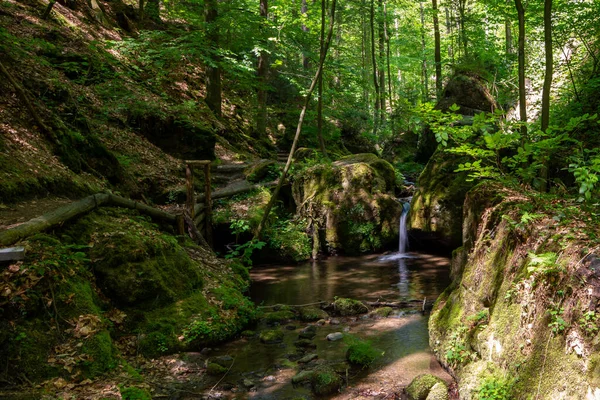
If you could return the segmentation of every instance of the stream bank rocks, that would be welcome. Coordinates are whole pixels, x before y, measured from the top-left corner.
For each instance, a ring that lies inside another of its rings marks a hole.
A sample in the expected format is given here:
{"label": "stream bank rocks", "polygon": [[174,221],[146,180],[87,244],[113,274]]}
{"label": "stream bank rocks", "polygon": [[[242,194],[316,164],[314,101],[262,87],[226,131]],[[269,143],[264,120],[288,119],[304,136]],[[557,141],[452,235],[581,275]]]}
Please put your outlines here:
{"label": "stream bank rocks", "polygon": [[372,154],[358,154],[345,157],[330,164],[321,164],[307,169],[302,175],[297,177],[293,184],[293,195],[297,208],[297,214],[312,222],[310,228],[313,232],[313,238],[316,242],[313,250],[332,253],[342,252],[349,255],[379,250],[397,241],[398,233],[398,220],[402,211],[401,205],[395,198],[396,178],[394,169],[388,162]]}

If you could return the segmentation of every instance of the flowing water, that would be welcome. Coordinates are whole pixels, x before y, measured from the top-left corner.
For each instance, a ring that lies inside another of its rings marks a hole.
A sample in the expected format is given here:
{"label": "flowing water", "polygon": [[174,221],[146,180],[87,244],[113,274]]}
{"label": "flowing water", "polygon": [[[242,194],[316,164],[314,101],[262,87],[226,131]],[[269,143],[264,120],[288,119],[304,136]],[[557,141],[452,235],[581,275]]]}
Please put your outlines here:
{"label": "flowing water", "polygon": [[[292,386],[291,379],[300,369],[311,368],[310,364],[344,362],[347,345],[342,341],[331,342],[326,339],[328,333],[342,332],[369,340],[382,354],[368,370],[354,371],[346,377],[347,385],[340,394],[330,397],[337,399],[374,399],[395,398],[412,379],[421,373],[433,373],[450,382],[450,377],[443,371],[431,353],[428,342],[427,316],[420,313],[424,298],[431,302],[449,285],[449,259],[424,253],[407,252],[408,238],[406,231],[407,207],[400,218],[399,251],[391,254],[356,257],[334,257],[324,260],[294,265],[276,265],[256,266],[251,271],[252,283],[249,296],[258,304],[268,307],[276,304],[299,305],[322,301],[331,302],[337,297],[348,297],[365,301],[406,302],[415,306],[396,311],[388,319],[365,315],[358,317],[335,318],[317,324],[317,335],[313,340],[314,349],[308,351],[318,354],[318,358],[307,366],[295,364],[299,349],[294,346],[300,331],[307,323],[292,321],[284,324],[285,337],[280,344],[262,344],[256,336],[230,342],[197,357],[199,361],[212,357],[229,357],[232,367],[225,377],[208,377],[199,385],[209,397],[251,399],[313,399],[310,387],[305,385]],[[256,329],[274,329],[261,323]]]}

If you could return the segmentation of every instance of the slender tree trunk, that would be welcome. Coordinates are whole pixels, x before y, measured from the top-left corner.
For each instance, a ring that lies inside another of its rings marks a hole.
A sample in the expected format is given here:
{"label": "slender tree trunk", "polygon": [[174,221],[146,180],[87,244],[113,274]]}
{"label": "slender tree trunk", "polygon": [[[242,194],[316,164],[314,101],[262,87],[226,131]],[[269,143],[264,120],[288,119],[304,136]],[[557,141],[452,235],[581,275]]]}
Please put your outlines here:
{"label": "slender tree trunk", "polygon": [[139,0],[138,3],[138,16],[140,21],[143,21],[144,17],[144,0]]}
{"label": "slender tree trunk", "polygon": [[447,35],[450,39],[448,46],[448,56],[452,61],[454,64],[453,40],[452,29],[450,11],[448,7],[445,7],[446,25],[446,33]]}
{"label": "slender tree trunk", "polygon": [[371,50],[371,54],[373,73],[373,80],[375,92],[374,126],[373,133],[376,134],[378,129],[378,125],[380,118],[380,89],[378,79],[378,72],[376,56],[375,37],[375,20],[375,11],[374,0],[371,0],[370,15]]}
{"label": "slender tree trunk", "polygon": [[[156,22],[161,22],[160,13],[160,0],[147,0],[146,2],[145,9],[144,13],[152,20]],[[214,1],[212,0],[207,0],[207,3]]]}
{"label": "slender tree trunk", "polygon": [[422,92],[423,101],[428,101],[429,96],[428,79],[426,52],[425,29],[425,23],[424,6],[422,0],[420,3],[421,29],[421,41],[422,49],[421,47],[422,57],[422,64],[421,79],[423,94]]}
{"label": "slender tree trunk", "polygon": [[[306,52],[303,52],[302,57],[302,61],[303,67],[305,70],[309,69],[310,65],[309,59],[306,54]],[[301,3],[301,13],[305,18],[307,15],[307,10],[308,12],[307,4],[306,0],[302,0]],[[302,30],[305,32],[309,32],[309,28],[303,23],[302,26]]]}
{"label": "slender tree trunk", "polygon": [[[323,73],[320,73],[318,79],[318,92],[317,115],[317,131],[320,148],[324,156],[327,156],[327,153],[323,136],[323,117],[322,113],[323,103]],[[326,20],[325,15],[326,11],[325,4],[325,0],[321,0],[321,18],[320,41],[320,58],[324,57],[325,26]]]}
{"label": "slender tree trunk", "polygon": [[[361,12],[362,39],[361,43],[362,57],[362,62],[363,70],[362,68],[363,78],[363,96],[365,104],[369,105],[369,91],[367,83],[369,79],[368,64],[368,57],[367,53],[368,39],[367,35],[368,35],[365,13],[366,12]],[[362,10],[365,11],[367,8],[366,4],[366,0],[362,0]]]}
{"label": "slender tree trunk", "polygon": [[[548,129],[550,118],[550,95],[552,83],[553,67],[552,25],[552,0],[544,0],[544,25],[545,59],[545,74],[542,97],[541,122],[541,130],[545,133]],[[543,160],[543,165],[540,171],[541,184],[539,189],[543,192],[546,192],[548,187],[548,180],[549,160]]]}
{"label": "slender tree trunk", "polygon": [[380,98],[380,111],[381,109],[380,118],[381,122],[383,122],[387,109],[386,102],[385,75],[385,69],[384,65],[385,59],[385,33],[384,29],[383,8],[383,0],[378,0],[378,23],[379,45],[379,62],[380,68],[378,68],[379,76]]}
{"label": "slender tree trunk", "polygon": [[465,24],[466,12],[466,6],[467,0],[459,0],[459,25],[460,37],[461,43],[463,47],[463,53],[466,58],[468,55],[468,40],[466,32]]}
{"label": "slender tree trunk", "polygon": [[217,23],[218,11],[218,0],[205,0],[204,11],[205,21],[207,25],[207,33],[206,37],[211,53],[212,62],[206,66],[206,82],[207,92],[205,100],[208,106],[219,119],[221,116],[221,104],[222,100],[221,79],[220,57],[218,56],[219,42],[219,31]]}
{"label": "slender tree trunk", "polygon": [[439,24],[438,7],[437,0],[432,0],[433,15],[434,37],[434,59],[435,63],[436,83],[436,98],[439,102],[442,92],[442,79],[441,56],[441,40],[440,35]]}
{"label": "slender tree trunk", "polygon": [[[258,58],[257,75],[258,79],[257,100],[257,121],[256,119],[257,134],[257,138],[266,137],[267,117],[267,99],[268,67],[269,62],[268,59],[268,54],[264,49],[261,50]],[[263,19],[265,27],[268,22],[268,0],[260,0],[260,15]],[[266,46],[267,42],[265,39],[264,46]]]}
{"label": "slender tree trunk", "polygon": [[527,119],[527,105],[525,79],[525,13],[522,0],[515,0],[515,5],[517,10],[519,34],[518,39],[518,70],[519,92],[519,100],[520,120],[522,124],[521,129],[521,140],[522,146],[525,144],[527,135],[527,129],[526,125]]}
{"label": "slender tree trunk", "polygon": [[514,50],[513,50],[511,22],[509,18],[507,17],[505,21],[505,47],[506,55],[512,55]]}
{"label": "slender tree trunk", "polygon": [[324,63],[331,41],[335,20],[336,0],[332,0],[331,7],[329,28],[324,47],[324,51],[320,58],[318,67],[314,77],[309,88],[302,111],[301,111],[295,135],[286,164],[279,179],[279,181],[264,211],[263,217],[256,231],[255,238],[260,239],[264,228],[267,222],[270,212],[270,211],[277,200],[278,194],[287,176],[287,174],[291,166],[294,154],[296,150],[306,112],[310,102],[311,97],[319,77],[322,72]]}
{"label": "slender tree trunk", "polygon": [[[388,95],[390,107],[393,113],[394,107],[394,101],[392,87],[391,64],[390,33],[389,35],[388,25],[387,2],[384,5],[384,24],[386,47],[387,64],[388,86]],[[392,121],[391,119],[393,132],[393,118]]]}

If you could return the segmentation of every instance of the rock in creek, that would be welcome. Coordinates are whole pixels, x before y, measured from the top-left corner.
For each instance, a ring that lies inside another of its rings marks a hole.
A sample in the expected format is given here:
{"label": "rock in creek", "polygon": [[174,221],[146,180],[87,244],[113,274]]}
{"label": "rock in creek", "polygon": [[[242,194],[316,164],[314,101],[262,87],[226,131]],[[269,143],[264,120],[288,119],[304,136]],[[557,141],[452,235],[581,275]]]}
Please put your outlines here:
{"label": "rock in creek", "polygon": [[328,334],[326,338],[330,341],[337,341],[342,339],[343,337],[343,333],[339,332],[335,332],[335,333]]}

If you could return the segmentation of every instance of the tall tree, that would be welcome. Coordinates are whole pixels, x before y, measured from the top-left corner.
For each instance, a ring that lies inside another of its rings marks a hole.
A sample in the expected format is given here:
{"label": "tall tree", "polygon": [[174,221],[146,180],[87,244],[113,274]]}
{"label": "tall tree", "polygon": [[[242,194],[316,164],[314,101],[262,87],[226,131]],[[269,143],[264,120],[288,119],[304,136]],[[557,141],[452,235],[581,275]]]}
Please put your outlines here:
{"label": "tall tree", "polygon": [[[542,96],[541,121],[541,129],[545,134],[549,126],[550,100],[550,94],[552,82],[553,66],[552,30],[552,0],[544,0],[544,32],[545,54],[545,73]],[[544,192],[547,191],[548,169],[549,160],[543,160],[543,164],[540,173],[541,183],[540,190]]]}
{"label": "tall tree", "polygon": [[374,127],[373,131],[375,135],[378,129],[378,125],[380,118],[380,90],[378,78],[378,71],[376,55],[375,36],[375,7],[374,0],[371,0],[370,7],[370,15],[371,53],[373,76],[373,80],[375,92],[375,96],[374,123]]}
{"label": "tall tree", "polygon": [[386,100],[385,77],[385,69],[383,65],[385,58],[385,33],[384,24],[383,7],[383,0],[378,0],[378,35],[379,41],[378,45],[379,51],[379,61],[380,67],[378,67],[379,83],[380,93],[379,91],[380,99],[380,118],[382,122],[386,111]]}
{"label": "tall tree", "polygon": [[219,51],[219,29],[217,21],[218,15],[218,0],[205,0],[204,7],[204,15],[207,28],[206,35],[207,43],[211,53],[211,59],[206,68],[206,88],[207,92],[205,100],[208,106],[217,117],[221,117],[221,105],[222,99],[221,76],[220,60]]}
{"label": "tall tree", "polygon": [[[327,153],[323,136],[323,73],[320,73],[318,81],[318,93],[317,116],[317,134],[321,151],[325,157]],[[325,50],[325,26],[326,20],[325,15],[326,9],[325,4],[325,0],[321,0],[321,17],[320,40],[320,58],[322,58]]]}
{"label": "tall tree", "polygon": [[441,43],[439,25],[438,7],[437,0],[432,0],[433,17],[434,37],[434,56],[436,79],[436,99],[439,101],[441,97],[442,89],[442,79],[441,56]]}
{"label": "tall tree", "polygon": [[518,20],[518,29],[519,33],[518,38],[518,66],[519,100],[520,120],[522,124],[521,127],[521,140],[523,144],[526,142],[527,130],[526,124],[527,120],[527,105],[525,79],[525,11],[523,5],[522,0],[515,0],[515,5],[517,10]]}
{"label": "tall tree", "polygon": [[[267,41],[266,41],[261,47],[258,59],[257,72],[258,83],[257,94],[257,103],[256,132],[258,137],[266,137],[267,115],[267,89],[269,56],[267,51],[265,48]],[[260,0],[260,15],[263,19],[262,24],[261,25],[266,27],[268,20],[268,0]]]}
{"label": "tall tree", "polygon": [[428,101],[429,96],[428,79],[426,48],[425,25],[425,13],[423,3],[421,0],[420,5],[421,29],[421,55],[422,59],[421,66],[421,73],[422,95],[423,101]]}

